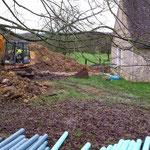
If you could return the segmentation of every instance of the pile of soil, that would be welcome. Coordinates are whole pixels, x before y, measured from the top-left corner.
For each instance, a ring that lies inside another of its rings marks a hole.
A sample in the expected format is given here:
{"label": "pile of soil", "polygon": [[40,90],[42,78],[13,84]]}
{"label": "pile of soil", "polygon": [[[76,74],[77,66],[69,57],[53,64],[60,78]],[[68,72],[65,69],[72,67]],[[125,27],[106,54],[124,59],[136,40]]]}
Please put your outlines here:
{"label": "pile of soil", "polygon": [[22,100],[26,100],[30,98],[30,99],[43,93],[44,91],[44,89],[40,87],[40,84],[38,82],[32,81],[31,80],[27,78],[23,78],[19,76],[18,76],[13,72],[8,71],[0,70],[0,101],[11,101]]}
{"label": "pile of soil", "polygon": [[53,52],[49,50],[45,47],[36,43],[29,43],[29,47],[31,51],[34,51],[36,55],[36,59],[37,61],[33,68],[40,71],[48,71],[46,70],[53,72],[77,72],[81,70],[83,66],[84,65],[82,65],[78,63],[74,60],[67,56],[65,56],[55,52]]}

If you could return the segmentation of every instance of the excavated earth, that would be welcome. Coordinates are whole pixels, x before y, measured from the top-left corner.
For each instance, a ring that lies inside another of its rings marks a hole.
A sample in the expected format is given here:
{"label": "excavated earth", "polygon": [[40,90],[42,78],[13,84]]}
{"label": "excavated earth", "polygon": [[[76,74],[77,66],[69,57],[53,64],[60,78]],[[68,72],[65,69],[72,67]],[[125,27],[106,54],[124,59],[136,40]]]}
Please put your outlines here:
{"label": "excavated earth", "polygon": [[[50,80],[54,80],[52,79],[58,80],[63,77],[68,76],[72,76],[83,68],[83,65],[79,64],[74,60],[67,56],[65,56],[55,52],[53,52],[49,50],[43,46],[35,43],[29,43],[29,47],[31,51],[34,51],[36,56],[35,60],[36,64],[30,67],[34,72],[34,79],[36,80],[31,80],[27,77],[23,78],[22,77],[17,75],[10,71],[5,71],[1,69],[0,72],[0,101],[8,101],[6,100],[13,101],[24,100],[34,98],[34,97],[43,94],[41,93],[45,93],[47,88],[51,88],[49,84],[44,86],[42,82],[39,82],[39,80],[45,80],[49,79]],[[92,66],[89,70],[90,74],[97,74],[101,71],[104,71],[104,67],[98,68],[94,68],[97,66],[93,66],[93,69]]]}
{"label": "excavated earth", "polygon": [[43,86],[39,83],[35,81],[31,81],[30,79],[26,78],[22,78],[21,76],[17,76],[14,72],[8,71],[0,70],[0,101],[8,101],[15,102],[13,101],[25,100],[33,98],[45,92],[44,88],[40,88]]}
{"label": "excavated earth", "polygon": [[30,50],[35,52],[36,56],[36,65],[33,66],[33,68],[39,71],[43,71],[58,72],[77,72],[82,69],[83,65],[79,64],[74,60],[67,56],[62,55],[58,53],[54,52],[51,51],[41,45],[35,44],[37,43],[30,43],[29,46]]}
{"label": "excavated earth", "polygon": [[[34,43],[30,43],[29,46],[30,50],[35,52],[36,57],[35,62],[36,60],[36,64],[31,67],[36,71],[36,73],[42,76],[46,75],[63,76],[69,76],[73,75],[83,69],[83,65],[78,63],[74,60],[72,59],[68,56],[62,55],[58,53],[54,52],[53,52],[49,50],[45,47],[41,45]],[[90,70],[88,70],[90,74],[95,74],[100,72],[104,72],[106,73],[110,72],[110,67],[102,65],[94,65],[87,68]]]}

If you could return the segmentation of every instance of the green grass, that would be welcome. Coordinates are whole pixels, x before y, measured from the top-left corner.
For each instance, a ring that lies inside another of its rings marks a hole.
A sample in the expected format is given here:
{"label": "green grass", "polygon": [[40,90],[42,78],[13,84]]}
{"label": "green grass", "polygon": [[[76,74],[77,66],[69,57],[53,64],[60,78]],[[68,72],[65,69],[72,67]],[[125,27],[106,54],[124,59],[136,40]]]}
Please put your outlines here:
{"label": "green grass", "polygon": [[119,94],[119,91],[125,95],[130,97],[137,98],[145,98],[150,100],[150,83],[135,83],[127,81],[123,79],[119,80],[105,81],[105,78],[101,76],[92,76],[88,79],[79,79],[71,77],[69,79],[70,81],[75,82],[90,84],[94,85],[100,88],[102,88],[106,90],[111,93],[116,92],[113,90],[120,90],[115,94]]}
{"label": "green grass", "polygon": [[110,61],[107,61],[107,54],[97,54],[83,53],[83,54],[79,52],[73,52],[75,53],[71,53],[70,56],[68,53],[68,57],[69,55],[72,59],[76,60],[79,64],[83,64],[84,66],[85,62],[85,58],[89,59],[90,60],[93,62],[88,61],[87,60],[87,65],[90,65],[88,66],[95,64],[93,63],[92,62],[98,63],[99,65],[99,59],[101,59],[101,63],[105,63],[106,65],[110,65]]}
{"label": "green grass", "polygon": [[74,137],[80,138],[79,137],[83,136],[83,134],[80,130],[79,128],[76,128],[74,132]]}
{"label": "green grass", "polygon": [[91,76],[87,79],[80,79],[72,77],[69,77],[68,80],[62,81],[62,80],[52,83],[55,85],[55,89],[52,93],[44,94],[42,97],[34,99],[39,105],[36,106],[40,108],[41,108],[41,103],[45,103],[49,105],[50,108],[55,109],[57,104],[61,104],[63,108],[63,103],[67,101],[67,103],[81,103],[79,102],[85,103],[90,101],[94,101],[105,102],[111,107],[113,107],[115,103],[116,104],[124,103],[125,104],[135,104],[141,107],[146,108],[150,108],[150,92],[149,94],[150,88],[150,83],[135,83],[127,81],[123,79],[119,80],[106,81],[104,76]]}

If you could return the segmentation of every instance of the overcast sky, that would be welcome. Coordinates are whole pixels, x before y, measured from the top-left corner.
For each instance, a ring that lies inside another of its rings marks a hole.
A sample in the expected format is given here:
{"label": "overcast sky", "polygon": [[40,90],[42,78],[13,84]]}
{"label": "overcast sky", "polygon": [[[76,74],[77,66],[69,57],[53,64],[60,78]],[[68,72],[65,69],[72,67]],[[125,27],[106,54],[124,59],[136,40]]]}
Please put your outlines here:
{"label": "overcast sky", "polygon": [[[18,15],[21,19],[28,27],[33,28],[42,28],[43,24],[43,20],[40,20],[40,18],[20,8],[16,7],[18,12]],[[19,3],[24,6],[37,13],[45,13],[45,10],[42,5],[40,1],[41,0],[18,0],[18,4]],[[105,12],[105,13],[98,15],[97,16],[98,19],[106,25],[111,26],[109,27],[114,27],[115,20],[112,14],[108,11]],[[4,5],[2,1],[0,1],[0,15],[6,18],[10,19],[14,21],[16,21],[12,15],[10,15],[10,13],[8,9]],[[90,8],[88,3],[86,2],[89,0],[70,0],[70,2],[74,5],[78,5],[82,11],[85,11]],[[12,0],[11,0],[5,0],[14,11],[13,2]],[[97,19],[93,17],[91,20],[95,25],[95,26],[98,25]],[[116,15],[117,12],[117,8],[114,8],[113,10]],[[62,0],[54,0],[58,2],[59,4]],[[5,22],[0,20],[1,23],[7,23]],[[102,0],[98,0],[102,2],[104,1]],[[64,1],[65,4],[65,0],[62,1]],[[92,3],[93,0],[91,0]],[[108,31],[106,30],[105,30],[106,32]]]}

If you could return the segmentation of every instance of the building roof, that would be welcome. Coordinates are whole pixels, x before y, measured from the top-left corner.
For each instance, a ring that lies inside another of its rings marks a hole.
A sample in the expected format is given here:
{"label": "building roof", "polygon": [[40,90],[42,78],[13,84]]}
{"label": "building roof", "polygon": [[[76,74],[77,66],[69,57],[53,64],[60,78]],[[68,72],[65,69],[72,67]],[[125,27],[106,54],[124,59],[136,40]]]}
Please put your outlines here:
{"label": "building roof", "polygon": [[123,0],[123,7],[126,14],[127,14],[129,29],[133,36],[132,37],[135,41],[137,38],[139,42],[142,42],[143,44],[136,44],[139,47],[143,47],[145,43],[146,44],[150,46],[150,14],[150,0]]}

